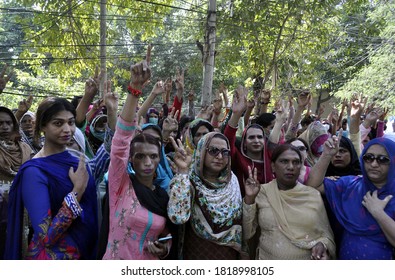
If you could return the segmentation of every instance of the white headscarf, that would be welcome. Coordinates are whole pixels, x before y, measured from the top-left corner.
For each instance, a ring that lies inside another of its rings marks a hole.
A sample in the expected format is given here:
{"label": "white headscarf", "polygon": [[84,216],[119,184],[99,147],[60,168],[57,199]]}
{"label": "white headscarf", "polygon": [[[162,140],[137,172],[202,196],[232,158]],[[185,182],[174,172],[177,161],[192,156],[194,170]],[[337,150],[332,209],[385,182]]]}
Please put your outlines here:
{"label": "white headscarf", "polygon": [[73,138],[77,143],[81,149],[81,152],[84,153],[85,153],[85,148],[86,150],[85,143],[85,139],[84,135],[81,130],[77,128],[75,131]]}

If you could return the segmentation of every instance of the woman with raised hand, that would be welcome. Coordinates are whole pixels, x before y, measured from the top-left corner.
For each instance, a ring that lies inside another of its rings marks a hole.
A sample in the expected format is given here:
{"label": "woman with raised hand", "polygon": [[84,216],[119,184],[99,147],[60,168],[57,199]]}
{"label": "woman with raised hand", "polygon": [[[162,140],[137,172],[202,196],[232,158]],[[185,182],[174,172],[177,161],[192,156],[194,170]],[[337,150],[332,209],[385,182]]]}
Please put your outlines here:
{"label": "woman with raised hand", "polygon": [[[166,225],[168,220],[166,208],[168,201],[168,196],[165,190],[158,185],[154,184],[155,173],[160,162],[161,150],[161,144],[158,138],[148,134],[142,133],[135,136],[137,123],[135,119],[138,100],[142,93],[143,86],[151,76],[151,71],[149,67],[151,47],[149,45],[146,60],[131,66],[131,81],[128,89],[129,93],[117,122],[117,127],[113,139],[111,151],[111,159],[108,176],[109,196],[109,231],[107,249],[102,259],[147,259],[156,260],[166,257],[170,250],[171,241],[160,242],[158,239],[167,235],[169,231]],[[134,171],[133,176],[126,171],[129,161]]]}
{"label": "woman with raised hand", "polygon": [[[238,180],[231,170],[229,142],[223,134],[216,132],[210,132],[202,137],[199,141],[192,158],[190,150],[186,151],[180,140],[175,141],[171,138],[175,151],[174,162],[177,166],[178,172],[170,183],[170,198],[168,206],[168,216],[174,224],[185,225],[183,244],[180,248],[179,258],[186,259],[240,259],[242,251],[242,230],[241,226],[242,210],[242,200]],[[190,162],[193,163],[190,170]]]}
{"label": "woman with raised hand", "polygon": [[243,206],[243,238],[247,240],[254,236],[256,229],[260,227],[260,234],[259,243],[256,249],[256,259],[306,260],[310,259],[323,260],[335,257],[335,246],[332,233],[321,196],[319,192],[298,182],[301,167],[303,163],[300,151],[295,147],[289,144],[276,146],[273,152],[271,160],[271,166],[276,178],[267,184],[259,184],[256,168],[249,167],[249,176],[245,183],[245,194]]}
{"label": "woman with raised hand", "polygon": [[[95,259],[98,234],[98,222],[96,186],[90,171],[86,167],[84,157],[77,158],[65,150],[75,131],[75,109],[70,102],[62,98],[49,97],[41,102],[37,111],[37,121],[35,127],[35,137],[39,137],[42,132],[46,138],[41,150],[21,167],[11,187],[9,201],[9,209],[5,258],[10,259]],[[26,239],[24,226],[24,208],[26,208],[33,230],[33,235],[26,250],[25,246]]]}

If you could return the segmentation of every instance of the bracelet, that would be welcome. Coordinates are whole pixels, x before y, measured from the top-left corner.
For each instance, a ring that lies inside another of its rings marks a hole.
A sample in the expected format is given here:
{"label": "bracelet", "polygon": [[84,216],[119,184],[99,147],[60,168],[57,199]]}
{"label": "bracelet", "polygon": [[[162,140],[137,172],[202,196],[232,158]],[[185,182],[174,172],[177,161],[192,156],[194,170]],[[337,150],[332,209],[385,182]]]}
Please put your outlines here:
{"label": "bracelet", "polygon": [[131,87],[131,86],[130,84],[127,88],[128,92],[133,95],[133,96],[138,97],[142,94],[142,91],[140,90],[135,89]]}
{"label": "bracelet", "polygon": [[75,219],[83,214],[82,213],[83,210],[79,204],[77,199],[76,197],[77,193],[70,192],[65,196],[64,200],[66,204],[73,214],[73,219]]}

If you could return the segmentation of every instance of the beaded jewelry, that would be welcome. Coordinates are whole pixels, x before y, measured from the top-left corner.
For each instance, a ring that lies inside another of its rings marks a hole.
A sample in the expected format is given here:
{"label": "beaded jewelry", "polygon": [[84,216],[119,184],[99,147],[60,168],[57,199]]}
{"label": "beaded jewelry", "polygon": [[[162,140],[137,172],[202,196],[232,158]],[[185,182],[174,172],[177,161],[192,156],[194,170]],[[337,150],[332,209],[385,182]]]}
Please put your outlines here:
{"label": "beaded jewelry", "polygon": [[73,214],[73,219],[75,219],[80,216],[82,215],[82,213],[83,209],[80,206],[76,197],[77,193],[70,192],[65,196],[64,200],[66,204],[72,212]]}
{"label": "beaded jewelry", "polygon": [[131,86],[130,84],[127,88],[129,93],[133,95],[134,96],[139,97],[142,93],[142,91],[140,90],[135,89],[131,87]]}

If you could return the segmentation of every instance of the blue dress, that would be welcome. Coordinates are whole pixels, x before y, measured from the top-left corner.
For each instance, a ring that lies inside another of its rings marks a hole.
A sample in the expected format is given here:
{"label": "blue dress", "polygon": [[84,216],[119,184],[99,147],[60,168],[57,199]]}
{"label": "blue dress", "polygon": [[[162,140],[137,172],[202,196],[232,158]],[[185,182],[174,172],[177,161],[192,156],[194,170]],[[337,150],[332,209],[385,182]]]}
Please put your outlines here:
{"label": "blue dress", "polygon": [[[375,138],[366,145],[361,156],[360,161],[363,177],[353,176],[345,176],[336,181],[331,180],[327,178],[324,180],[325,194],[328,200],[330,206],[337,219],[344,229],[339,250],[339,258],[351,260],[363,259],[367,260],[392,259],[394,255],[394,247],[390,244],[380,226],[370,213],[362,204],[363,198],[368,191],[372,192],[377,190],[379,199],[383,199],[389,195],[395,196],[395,142],[384,138]],[[371,146],[376,144],[383,146],[386,150],[391,161],[387,178],[387,184],[378,189],[368,178],[362,157]],[[395,200],[393,197],[388,203],[384,210],[388,216],[395,220]]]}
{"label": "blue dress", "polygon": [[67,150],[47,157],[32,159],[23,164],[14,180],[10,190],[9,199],[7,236],[5,259],[22,259],[22,234],[23,228],[22,224],[24,208],[27,210],[34,232],[25,258],[30,259],[95,259],[98,236],[98,217],[96,187],[90,171],[88,185],[80,201],[80,205],[83,210],[83,215],[73,220],[71,210],[63,203],[64,197],[74,188],[68,174],[70,167],[77,169],[79,159],[71,155]]}

